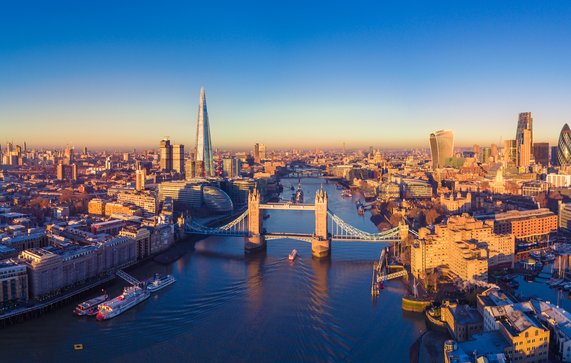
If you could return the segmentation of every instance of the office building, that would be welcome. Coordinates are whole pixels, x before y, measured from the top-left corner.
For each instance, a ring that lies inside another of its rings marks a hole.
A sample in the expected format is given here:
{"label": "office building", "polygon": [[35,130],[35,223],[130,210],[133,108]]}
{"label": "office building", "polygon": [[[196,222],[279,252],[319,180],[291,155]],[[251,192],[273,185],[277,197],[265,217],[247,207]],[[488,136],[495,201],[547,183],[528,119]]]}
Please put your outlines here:
{"label": "office building", "polygon": [[558,216],[546,208],[542,208],[534,210],[527,210],[523,211],[513,210],[502,213],[496,214],[494,220],[494,232],[498,234],[512,234],[516,239],[516,241],[542,241],[549,237],[550,233],[557,231],[558,223]]}
{"label": "office building", "polygon": [[173,170],[179,173],[180,174],[184,174],[185,172],[184,145],[173,145],[172,148],[172,164]]}
{"label": "office building", "polygon": [[254,161],[257,163],[261,163],[261,161],[266,159],[266,147],[264,144],[256,143],[254,146]]}
{"label": "office building", "polygon": [[20,264],[12,260],[4,260],[0,262],[0,307],[8,303],[17,301],[24,302],[28,300],[28,278],[26,266],[24,264]]}
{"label": "office building", "polygon": [[226,158],[222,160],[223,173],[223,177],[224,176],[228,178],[234,178],[239,176],[240,175],[241,163],[240,159],[236,158]]}
{"label": "office building", "polygon": [[561,187],[567,187],[571,186],[571,175],[565,174],[559,174],[549,173],[546,177],[546,182],[552,187],[558,188]]}
{"label": "office building", "polygon": [[557,165],[563,168],[567,167],[571,165],[571,130],[566,123],[561,130],[558,142],[557,151]]}
{"label": "office building", "polygon": [[453,156],[454,142],[454,136],[452,130],[440,130],[430,134],[430,144],[432,156],[432,161],[433,169],[437,169],[445,167],[446,160]]}
{"label": "office building", "polygon": [[540,164],[543,166],[547,167],[549,164],[549,143],[545,142],[539,142],[533,144],[533,152],[534,158],[536,163]]}
{"label": "office building", "polygon": [[175,209],[182,211],[199,209],[205,205],[209,211],[216,213],[228,212],[233,210],[233,203],[229,196],[223,191],[220,188],[202,183],[195,183],[184,181],[172,181],[168,182],[164,182],[159,185],[159,201],[163,202],[168,198],[172,199]]}
{"label": "office building", "polygon": [[517,157],[517,166],[521,168],[526,168],[530,165],[532,157],[533,133],[533,120],[531,112],[519,113],[518,123],[516,133]]}
{"label": "office building", "polygon": [[504,160],[507,164],[516,165],[517,163],[517,143],[515,139],[510,139],[512,140],[505,140],[504,143]]}
{"label": "office building", "polygon": [[135,192],[129,191],[121,192],[117,194],[117,202],[125,204],[131,204],[137,206],[154,215],[158,209],[158,204],[157,199],[154,192],[141,190],[142,191]]}
{"label": "office building", "polygon": [[145,189],[146,175],[146,170],[144,169],[140,169],[136,170],[136,188],[134,188],[138,191],[141,191]]}
{"label": "office building", "polygon": [[57,166],[56,171],[57,175],[57,179],[60,180],[76,181],[77,179],[77,168],[76,164],[69,164],[59,163]]}
{"label": "office building", "polygon": [[213,155],[209,122],[204,88],[201,88],[200,93],[200,99],[198,111],[198,116],[196,134],[195,151],[194,153],[197,164],[195,167],[198,176],[214,176],[213,163]]}
{"label": "office building", "polygon": [[173,170],[173,148],[169,139],[163,139],[160,143],[160,169],[164,171],[169,171]]}

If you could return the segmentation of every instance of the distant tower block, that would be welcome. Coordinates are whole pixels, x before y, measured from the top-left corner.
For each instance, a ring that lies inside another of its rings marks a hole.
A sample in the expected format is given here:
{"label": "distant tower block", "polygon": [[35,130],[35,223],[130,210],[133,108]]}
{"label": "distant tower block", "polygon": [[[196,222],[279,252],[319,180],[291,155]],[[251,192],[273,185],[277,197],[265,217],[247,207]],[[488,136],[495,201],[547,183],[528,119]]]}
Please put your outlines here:
{"label": "distant tower block", "polygon": [[256,187],[249,193],[248,200],[248,234],[245,238],[245,248],[246,252],[253,252],[265,248],[266,244],[265,238],[262,233],[262,215],[260,211],[260,193]]}
{"label": "distant tower block", "polygon": [[316,192],[315,201],[315,233],[312,240],[312,255],[319,258],[325,257],[330,254],[331,242],[331,237],[328,232],[327,220],[328,200],[327,194],[321,186],[320,189]]}

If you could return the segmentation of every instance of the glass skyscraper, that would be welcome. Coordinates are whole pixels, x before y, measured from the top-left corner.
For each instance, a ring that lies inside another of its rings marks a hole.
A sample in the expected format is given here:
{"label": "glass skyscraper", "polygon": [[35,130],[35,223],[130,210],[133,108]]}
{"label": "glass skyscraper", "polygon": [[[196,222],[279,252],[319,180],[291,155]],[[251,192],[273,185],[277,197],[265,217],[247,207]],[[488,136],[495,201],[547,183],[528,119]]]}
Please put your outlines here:
{"label": "glass skyscraper", "polygon": [[559,166],[564,167],[571,166],[571,130],[566,123],[561,130],[557,148],[557,162]]}
{"label": "glass skyscraper", "polygon": [[194,154],[197,165],[196,169],[201,171],[199,176],[213,176],[213,157],[209,123],[204,88],[201,88],[200,93],[200,98],[196,134],[195,152]]}
{"label": "glass skyscraper", "polygon": [[440,130],[430,134],[430,144],[432,156],[433,169],[443,168],[445,165],[446,159],[453,157],[454,139],[454,133],[450,130]]}

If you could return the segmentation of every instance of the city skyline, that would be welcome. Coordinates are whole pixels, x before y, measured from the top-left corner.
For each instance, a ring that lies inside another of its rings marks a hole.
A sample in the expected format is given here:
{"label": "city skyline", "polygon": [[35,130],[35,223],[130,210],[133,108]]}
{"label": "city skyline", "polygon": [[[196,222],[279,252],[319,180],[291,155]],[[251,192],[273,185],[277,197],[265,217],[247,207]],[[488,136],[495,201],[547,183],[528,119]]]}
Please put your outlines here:
{"label": "city skyline", "polygon": [[[356,147],[429,147],[425,136],[435,129],[453,129],[457,145],[490,144],[513,138],[513,124],[520,112],[532,112],[535,120],[534,141],[556,144],[560,128],[569,120],[571,109],[567,102],[570,92],[565,83],[571,52],[564,41],[571,35],[565,19],[571,7],[567,2],[553,2],[547,7],[531,2],[492,4],[458,4],[446,2],[435,4],[365,4],[351,8],[305,6],[302,14],[294,6],[276,11],[263,6],[251,7],[229,3],[222,6],[230,11],[222,15],[208,4],[157,10],[143,4],[136,9],[101,4],[98,9],[88,9],[80,4],[68,3],[61,9],[38,6],[27,10],[11,3],[0,26],[6,36],[0,44],[0,108],[4,140],[21,140],[37,146],[85,145],[91,148],[151,147],[165,134],[186,145],[193,145],[196,95],[201,86],[208,88],[214,148],[246,148],[259,141],[273,148],[316,146],[325,148]],[[202,13],[189,24],[188,14]],[[90,21],[80,17],[85,11],[90,13]]]}

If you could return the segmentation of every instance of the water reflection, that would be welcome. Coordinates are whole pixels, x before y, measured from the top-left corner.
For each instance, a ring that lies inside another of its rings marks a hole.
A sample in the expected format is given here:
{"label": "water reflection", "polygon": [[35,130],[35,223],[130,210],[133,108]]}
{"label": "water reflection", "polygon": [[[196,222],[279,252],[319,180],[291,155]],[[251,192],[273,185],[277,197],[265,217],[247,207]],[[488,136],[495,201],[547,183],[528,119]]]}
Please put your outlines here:
{"label": "water reflection", "polygon": [[[3,362],[86,361],[148,362],[180,360],[225,362],[235,361],[408,361],[408,347],[425,327],[422,316],[402,313],[400,304],[405,288],[399,281],[389,281],[374,305],[371,300],[370,289],[372,261],[376,259],[384,245],[376,243],[333,242],[330,258],[319,260],[311,257],[311,244],[289,239],[268,241],[266,252],[245,256],[242,238],[209,237],[192,244],[181,244],[184,254],[174,262],[166,264],[148,262],[129,271],[138,278],[150,277],[154,272],[174,274],[177,282],[121,316],[104,322],[97,322],[92,319],[78,319],[71,314],[74,303],[41,317],[0,331],[0,348]],[[263,222],[272,230],[312,233],[314,226],[314,214],[302,212],[271,211],[271,217]],[[349,199],[343,199],[332,183],[323,185],[329,195],[330,210],[361,230],[372,232],[376,229],[367,217],[358,217],[354,203]],[[322,180],[304,179],[302,183],[307,201],[311,201]],[[120,280],[108,285],[111,294],[118,294],[125,284]],[[292,248],[299,250],[299,257],[291,264],[287,257]],[[79,342],[86,347],[82,353],[73,352],[72,345]]]}

